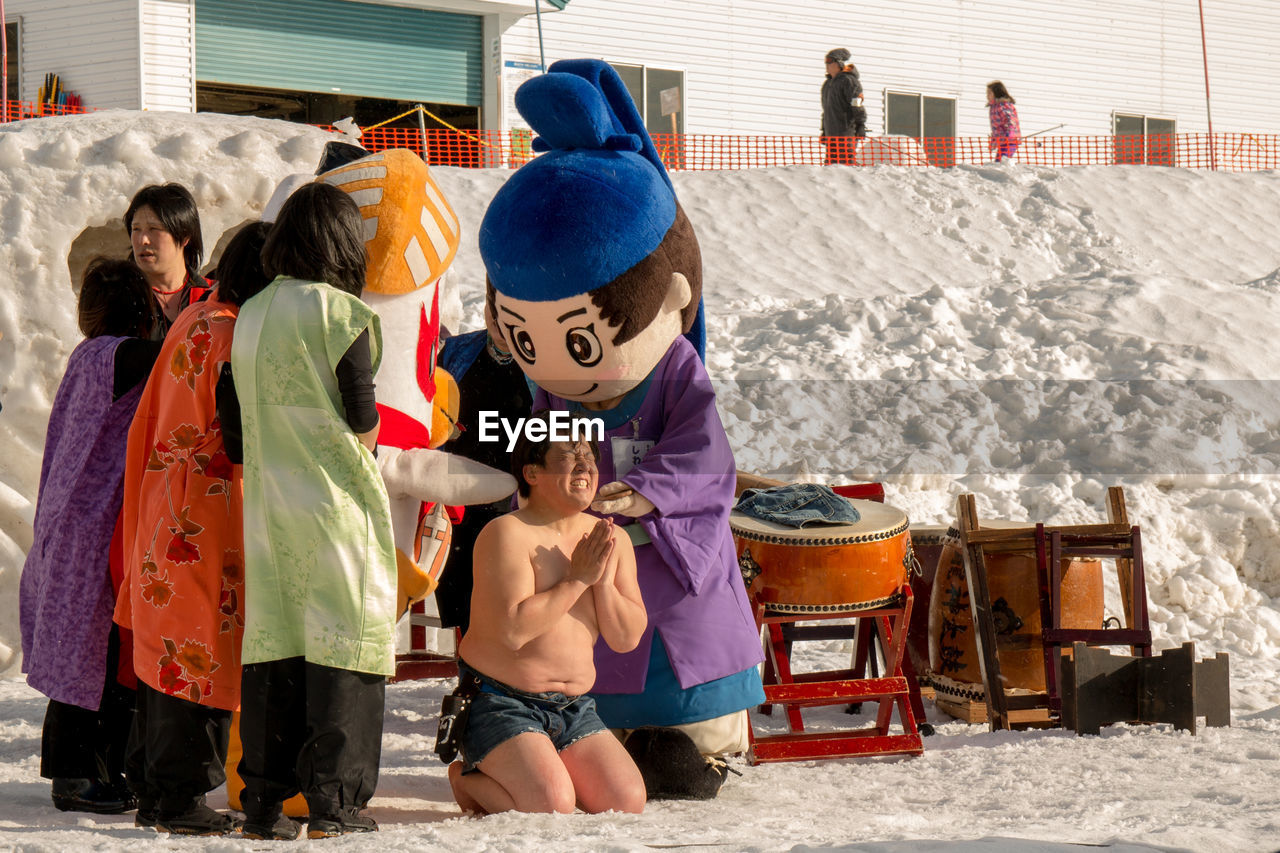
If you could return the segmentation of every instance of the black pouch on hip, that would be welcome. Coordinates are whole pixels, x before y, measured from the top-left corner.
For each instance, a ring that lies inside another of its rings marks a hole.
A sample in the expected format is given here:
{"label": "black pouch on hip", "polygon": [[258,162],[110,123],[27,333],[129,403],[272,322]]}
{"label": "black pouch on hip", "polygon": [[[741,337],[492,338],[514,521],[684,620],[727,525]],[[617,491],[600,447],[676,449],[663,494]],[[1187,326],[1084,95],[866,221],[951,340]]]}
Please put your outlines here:
{"label": "black pouch on hip", "polygon": [[465,731],[472,701],[480,689],[481,683],[480,679],[468,671],[466,675],[460,675],[458,688],[443,698],[434,751],[444,763],[449,764],[457,757],[460,736]]}

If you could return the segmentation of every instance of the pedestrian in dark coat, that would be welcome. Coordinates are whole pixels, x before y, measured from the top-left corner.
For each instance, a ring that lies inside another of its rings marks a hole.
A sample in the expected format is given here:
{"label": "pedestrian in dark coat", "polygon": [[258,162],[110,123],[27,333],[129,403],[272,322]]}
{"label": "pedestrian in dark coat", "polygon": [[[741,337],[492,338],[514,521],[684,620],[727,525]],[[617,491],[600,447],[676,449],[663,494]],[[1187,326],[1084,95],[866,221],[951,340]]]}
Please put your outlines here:
{"label": "pedestrian in dark coat", "polygon": [[863,90],[856,66],[849,62],[851,55],[846,48],[837,48],[826,54],[825,61],[827,74],[821,90],[821,99],[823,111],[821,133],[827,152],[826,162],[851,164],[856,143],[853,138],[866,137],[866,111],[863,104]]}

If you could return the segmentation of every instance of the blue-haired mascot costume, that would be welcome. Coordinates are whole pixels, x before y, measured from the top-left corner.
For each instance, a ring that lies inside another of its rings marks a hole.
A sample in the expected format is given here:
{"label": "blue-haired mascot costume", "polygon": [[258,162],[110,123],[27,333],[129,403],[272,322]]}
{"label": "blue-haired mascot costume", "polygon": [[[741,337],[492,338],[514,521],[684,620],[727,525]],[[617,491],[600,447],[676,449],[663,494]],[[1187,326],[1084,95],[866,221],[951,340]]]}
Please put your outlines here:
{"label": "blue-haired mascot costume", "polygon": [[480,248],[489,281],[492,318],[528,378],[539,387],[533,407],[566,410],[604,421],[599,468],[602,486],[592,509],[627,527],[636,546],[639,580],[649,616],[648,632],[634,652],[619,655],[598,642],[595,653],[597,677],[592,693],[608,726],[629,732],[627,746],[643,772],[650,797],[714,798],[728,769],[719,757],[746,749],[748,709],[764,700],[760,679],[761,645],[736,559],[727,516],[734,501],[736,469],[702,357],[705,339],[701,299],[701,260],[697,240],[657,152],[620,78],[606,62],[567,59],[519,87],[515,105],[536,133],[535,149],[544,153],[519,169],[495,195],[481,225]]}

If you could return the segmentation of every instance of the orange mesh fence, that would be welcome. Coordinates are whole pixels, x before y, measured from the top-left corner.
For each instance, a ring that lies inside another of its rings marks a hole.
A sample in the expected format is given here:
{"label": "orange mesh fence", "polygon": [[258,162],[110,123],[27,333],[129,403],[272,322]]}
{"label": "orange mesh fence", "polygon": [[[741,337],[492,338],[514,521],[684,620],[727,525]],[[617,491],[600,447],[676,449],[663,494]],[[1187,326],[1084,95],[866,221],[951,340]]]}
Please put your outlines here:
{"label": "orange mesh fence", "polygon": [[[759,136],[655,133],[652,141],[670,170],[732,170],[786,166],[836,164],[946,167],[961,164],[975,165],[993,162],[995,156],[986,137],[920,138],[889,136],[820,138],[812,136]],[[1191,134],[1132,136],[1037,136],[1019,140],[1012,159],[1022,164],[1057,167],[1100,165],[1153,165],[1231,171],[1280,170],[1280,134],[1224,133],[1195,133]],[[371,152],[400,147],[418,152],[429,164],[473,168],[515,168],[532,158],[531,133],[525,129],[508,132],[433,128],[423,131],[416,126],[366,128],[360,143]],[[85,106],[8,101],[1,121],[14,121],[45,116],[87,113]]]}
{"label": "orange mesh fence", "polygon": [[445,129],[427,129],[424,135],[419,128],[397,127],[378,127],[364,130],[359,143],[368,150],[374,152],[396,147],[409,149],[424,157],[428,164],[475,168],[517,167],[533,156],[530,148],[531,136],[528,132],[503,133],[495,131],[457,131]]}
{"label": "orange mesh fence", "polygon": [[38,117],[83,114],[87,112],[86,108],[82,105],[68,104],[53,104],[41,102],[35,102],[13,101],[5,101],[3,116],[0,120],[6,122]]}
{"label": "orange mesh fence", "polygon": [[[667,167],[673,170],[731,170],[786,166],[828,164],[926,166],[980,165],[996,159],[986,137],[922,138],[882,136],[863,139],[802,136],[755,136],[653,133],[654,144]],[[1012,159],[1022,164],[1058,167],[1098,165],[1153,165],[1233,171],[1280,169],[1280,134],[1217,133],[1137,136],[1042,136],[1019,140]],[[426,130],[425,158],[429,164],[465,167],[517,167],[532,157],[529,132]],[[399,146],[424,154],[424,135],[419,129],[384,127],[366,131],[360,144],[372,151]]]}

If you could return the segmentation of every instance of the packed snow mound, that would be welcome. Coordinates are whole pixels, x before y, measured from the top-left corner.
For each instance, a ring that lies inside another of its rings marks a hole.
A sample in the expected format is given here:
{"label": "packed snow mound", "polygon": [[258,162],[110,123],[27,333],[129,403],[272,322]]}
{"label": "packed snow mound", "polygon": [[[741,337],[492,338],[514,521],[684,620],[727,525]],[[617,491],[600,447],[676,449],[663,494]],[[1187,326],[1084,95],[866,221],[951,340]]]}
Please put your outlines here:
{"label": "packed snow mound", "polygon": [[[1146,167],[1033,168],[991,165],[948,169],[810,167],[672,174],[677,193],[700,237],[709,330],[708,362],[739,467],[784,478],[832,482],[881,480],[914,524],[952,523],[959,494],[976,492],[983,517],[1067,524],[1103,521],[1107,486],[1124,485],[1132,519],[1143,528],[1152,619],[1159,647],[1198,640],[1201,654],[1230,651],[1236,706],[1253,711],[1280,702],[1273,659],[1280,651],[1280,487],[1280,401],[1270,380],[1280,375],[1280,353],[1270,343],[1280,331],[1280,252],[1270,223],[1280,216],[1280,174],[1229,174]],[[445,169],[439,174],[464,223],[476,223],[508,172]],[[473,245],[457,261],[469,329],[480,326],[483,271]],[[1108,614],[1119,614],[1118,589],[1109,579]]]}
{"label": "packed snow mound", "polygon": [[85,115],[28,120],[0,126],[0,267],[5,271],[0,290],[0,494],[0,670],[17,662],[17,578],[31,540],[31,526],[49,410],[70,351],[80,340],[75,309],[80,273],[93,256],[127,257],[130,245],[121,219],[133,195],[146,184],[179,182],[191,190],[200,209],[206,266],[217,260],[225,236],[258,216],[280,179],[295,172],[313,172],[330,134],[317,128],[280,121],[202,114],[108,111]]}

